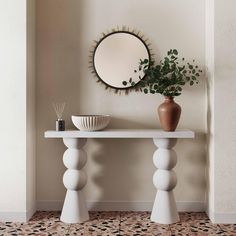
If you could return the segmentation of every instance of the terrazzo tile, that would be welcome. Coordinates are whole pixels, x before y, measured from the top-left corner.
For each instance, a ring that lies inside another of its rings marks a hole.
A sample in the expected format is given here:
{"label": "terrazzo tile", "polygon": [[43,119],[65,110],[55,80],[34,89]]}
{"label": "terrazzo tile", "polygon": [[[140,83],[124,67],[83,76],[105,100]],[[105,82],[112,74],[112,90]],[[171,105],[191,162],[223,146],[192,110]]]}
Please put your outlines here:
{"label": "terrazzo tile", "polygon": [[152,235],[158,235],[156,236],[163,235],[167,236],[171,234],[170,233],[169,226],[167,225],[158,224],[150,220],[150,212],[121,212],[120,234],[121,235],[126,235],[124,236],[133,235],[143,235],[147,236]]}
{"label": "terrazzo tile", "polygon": [[146,219],[150,218],[151,212],[145,211],[136,212],[132,211],[123,211],[119,213],[121,214],[120,215],[122,220],[125,219],[133,219],[131,220],[135,219],[139,220]]}
{"label": "terrazzo tile", "polygon": [[65,234],[68,230],[70,225],[60,222],[44,221],[46,222],[32,222],[24,223],[19,226],[15,228],[17,233],[17,235],[43,235],[41,236],[48,235],[65,235]]}
{"label": "terrazzo tile", "polygon": [[90,220],[86,222],[77,224],[71,224],[69,229],[68,231],[68,235],[85,235],[85,236],[89,235],[93,236],[119,235],[120,212],[90,212]]}
{"label": "terrazzo tile", "polygon": [[18,227],[23,223],[13,222],[1,222],[0,225],[0,236],[7,235],[7,236],[12,235],[18,235],[17,232],[17,227]]}
{"label": "terrazzo tile", "polygon": [[10,230],[3,230],[5,231],[0,230],[0,236],[3,235],[15,235],[19,236],[32,235],[42,235],[40,236],[49,235],[65,235],[69,228],[69,224],[64,223],[59,220],[60,212],[37,212],[30,220],[29,222],[25,223],[13,223],[3,224],[6,226],[11,229]]}
{"label": "terrazzo tile", "polygon": [[179,213],[180,219],[180,221],[183,222],[188,222],[198,220],[209,220],[209,219],[205,212],[181,212]]}
{"label": "terrazzo tile", "polygon": [[163,229],[163,228],[159,226],[153,227],[148,226],[150,225],[142,225],[141,227],[136,224],[130,227],[122,226],[121,225],[120,234],[122,236],[128,236],[132,235],[137,236],[157,236],[169,236],[171,235],[171,231],[167,228]]}
{"label": "terrazzo tile", "polygon": [[137,222],[148,223],[152,222],[150,220],[150,212],[121,212],[120,214],[120,218],[121,224],[127,224],[125,225],[133,224],[133,222]]}
{"label": "terrazzo tile", "polygon": [[169,235],[177,236],[188,235],[193,236],[195,235],[200,236],[213,235],[232,236],[236,236],[236,225],[222,224],[219,225],[211,223],[205,213],[180,213],[180,222],[169,225],[164,225],[155,223],[150,220],[150,212],[90,212],[90,220],[86,222],[78,224],[67,224],[60,221],[60,212],[46,212],[42,211],[36,213],[29,222],[25,223],[10,222],[0,223],[0,236],[19,236],[34,235],[45,236],[43,235],[52,236],[68,236],[72,235],[93,236],[160,236],[171,236]]}
{"label": "terrazzo tile", "polygon": [[13,224],[4,223],[0,223],[0,236],[3,236],[16,235],[16,231],[13,225]]}
{"label": "terrazzo tile", "polygon": [[120,236],[119,231],[119,229],[111,229],[113,230],[105,229],[91,228],[87,228],[82,230],[81,228],[74,227],[70,229],[69,230],[67,234],[69,236],[101,236]]}
{"label": "terrazzo tile", "polygon": [[51,212],[45,211],[37,211],[32,217],[30,220],[30,222],[45,221],[47,221],[60,222],[60,218],[61,212],[59,211],[49,211]]}
{"label": "terrazzo tile", "polygon": [[210,223],[210,221],[208,220],[194,220],[192,221],[180,222],[173,224],[170,225],[170,228],[172,235],[197,235],[201,236],[214,235],[222,235],[222,230],[215,224]]}
{"label": "terrazzo tile", "polygon": [[91,219],[95,219],[93,218],[100,219],[104,219],[115,220],[119,220],[120,216],[120,212],[116,211],[100,211],[98,212],[89,212],[89,215]]}
{"label": "terrazzo tile", "polygon": [[236,234],[236,224],[219,224],[219,226],[224,234],[224,235],[231,236],[235,236]]}

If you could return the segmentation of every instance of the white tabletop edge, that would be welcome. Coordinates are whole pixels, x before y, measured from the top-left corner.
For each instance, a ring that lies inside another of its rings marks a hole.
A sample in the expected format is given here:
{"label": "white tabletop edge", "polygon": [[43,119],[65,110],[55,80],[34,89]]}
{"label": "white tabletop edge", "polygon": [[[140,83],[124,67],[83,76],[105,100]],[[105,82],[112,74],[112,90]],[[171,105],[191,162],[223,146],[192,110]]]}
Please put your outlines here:
{"label": "white tabletop edge", "polygon": [[86,131],[72,130],[60,131],[50,130],[45,132],[44,135],[45,138],[194,138],[194,132],[190,130],[178,130],[171,132],[167,132],[162,130],[154,129],[105,129],[107,130],[97,131]]}

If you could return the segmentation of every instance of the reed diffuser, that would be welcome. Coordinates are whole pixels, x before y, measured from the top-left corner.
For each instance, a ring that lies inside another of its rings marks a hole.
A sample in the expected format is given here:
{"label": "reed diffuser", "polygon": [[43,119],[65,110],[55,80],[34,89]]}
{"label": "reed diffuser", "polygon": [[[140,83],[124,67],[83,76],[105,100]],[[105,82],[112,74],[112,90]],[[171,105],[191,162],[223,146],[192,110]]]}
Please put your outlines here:
{"label": "reed diffuser", "polygon": [[65,129],[65,119],[64,121],[62,117],[64,110],[66,104],[64,103],[66,102],[61,102],[63,103],[53,103],[53,107],[55,112],[57,116],[56,125],[56,131],[64,131]]}

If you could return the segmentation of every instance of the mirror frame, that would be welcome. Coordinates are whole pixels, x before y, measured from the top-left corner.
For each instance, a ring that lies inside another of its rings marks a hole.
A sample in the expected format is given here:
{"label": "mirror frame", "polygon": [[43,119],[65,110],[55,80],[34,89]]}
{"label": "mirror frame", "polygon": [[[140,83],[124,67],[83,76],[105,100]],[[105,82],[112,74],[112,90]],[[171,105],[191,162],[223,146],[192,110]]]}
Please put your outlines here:
{"label": "mirror frame", "polygon": [[91,51],[92,55],[91,54],[92,60],[90,63],[93,64],[89,67],[93,69],[92,73],[95,74],[96,78],[98,79],[97,82],[100,83],[100,82],[104,85],[105,85],[107,90],[109,88],[115,90],[115,92],[122,91],[128,91],[134,89],[140,82],[143,79],[145,78],[145,75],[143,76],[141,80],[139,81],[133,86],[127,86],[122,88],[118,87],[115,87],[105,82],[99,75],[96,69],[95,64],[95,56],[97,49],[103,40],[110,36],[115,34],[124,33],[129,34],[135,37],[140,40],[145,47],[147,51],[148,55],[148,59],[150,63],[151,59],[151,55],[152,57],[151,51],[150,47],[149,49],[150,44],[145,43],[149,40],[145,39],[144,40],[144,35],[141,36],[140,33],[141,32],[135,33],[134,29],[133,31],[125,30],[114,30],[112,32],[105,34],[106,33],[101,34],[104,36],[97,41],[93,41],[97,44],[94,47],[93,51]]}

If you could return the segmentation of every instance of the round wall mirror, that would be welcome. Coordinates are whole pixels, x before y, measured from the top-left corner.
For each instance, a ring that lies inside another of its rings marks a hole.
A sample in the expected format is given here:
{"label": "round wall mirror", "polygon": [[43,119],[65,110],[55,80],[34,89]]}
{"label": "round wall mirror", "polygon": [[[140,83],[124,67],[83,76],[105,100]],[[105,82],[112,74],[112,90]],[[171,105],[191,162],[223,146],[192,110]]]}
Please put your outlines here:
{"label": "round wall mirror", "polygon": [[[150,51],[143,38],[133,33],[126,31],[118,31],[107,34],[97,43],[93,52],[93,68],[95,73],[99,80],[108,86],[115,89],[125,89],[133,87],[145,76],[142,70],[139,70],[139,65],[140,59],[148,59],[150,62]],[[123,85],[123,81],[128,81],[132,78],[132,86]]]}

